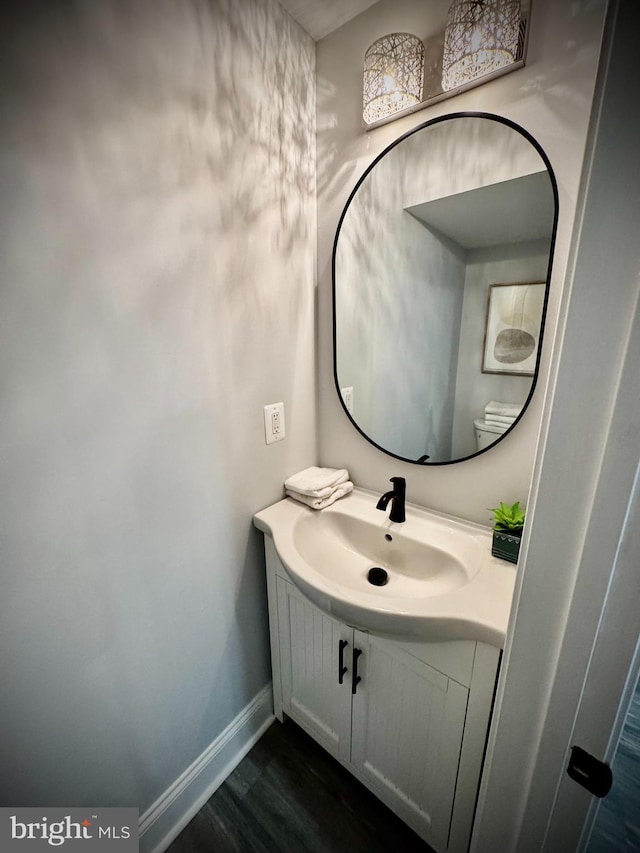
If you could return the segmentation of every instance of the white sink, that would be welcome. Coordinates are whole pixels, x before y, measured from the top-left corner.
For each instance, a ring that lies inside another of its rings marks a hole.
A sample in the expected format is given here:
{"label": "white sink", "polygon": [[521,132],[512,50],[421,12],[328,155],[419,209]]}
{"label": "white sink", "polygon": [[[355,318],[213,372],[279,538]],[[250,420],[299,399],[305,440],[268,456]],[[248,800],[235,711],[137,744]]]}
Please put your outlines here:
{"label": "white sink", "polygon": [[[377,594],[384,597],[399,596],[422,598],[435,596],[450,592],[467,584],[480,568],[483,543],[470,535],[454,536],[444,525],[432,524],[428,525],[384,524],[385,517],[380,511],[374,520],[361,518],[350,512],[356,502],[349,501],[327,513],[305,514],[297,520],[293,531],[294,545],[302,558],[326,579],[354,590]],[[367,578],[368,570],[376,566],[384,568],[388,574],[387,587],[372,587]]]}
{"label": "white sink", "polygon": [[[401,524],[388,522],[387,514],[375,509],[378,494],[357,488],[351,494],[321,511],[313,510],[288,498],[256,514],[254,521],[257,527],[272,538],[278,555],[291,579],[315,604],[344,622],[361,629],[433,640],[475,639],[503,647],[515,580],[515,566],[491,556],[491,529],[407,504],[406,521]],[[388,581],[382,586],[371,585],[367,576],[373,566],[386,570]]]}

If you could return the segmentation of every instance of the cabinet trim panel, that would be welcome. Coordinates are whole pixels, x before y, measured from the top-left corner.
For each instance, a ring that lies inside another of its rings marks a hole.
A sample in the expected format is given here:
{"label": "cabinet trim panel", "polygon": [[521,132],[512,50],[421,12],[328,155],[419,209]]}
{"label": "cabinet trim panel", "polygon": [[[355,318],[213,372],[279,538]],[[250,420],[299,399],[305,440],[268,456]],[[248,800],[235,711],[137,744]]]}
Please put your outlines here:
{"label": "cabinet trim panel", "polygon": [[353,699],[352,764],[366,777],[371,788],[428,842],[439,849],[446,850],[456,788],[456,782],[469,690],[411,655],[395,643],[356,630],[354,637],[355,646],[363,649],[362,680]]}
{"label": "cabinet trim panel", "polygon": [[350,679],[346,677],[339,683],[339,654],[341,641],[347,643],[350,652],[353,642],[353,631],[314,606],[289,582],[276,578],[280,635],[279,639],[283,701],[283,710],[334,755],[350,759],[351,721],[351,704]]}

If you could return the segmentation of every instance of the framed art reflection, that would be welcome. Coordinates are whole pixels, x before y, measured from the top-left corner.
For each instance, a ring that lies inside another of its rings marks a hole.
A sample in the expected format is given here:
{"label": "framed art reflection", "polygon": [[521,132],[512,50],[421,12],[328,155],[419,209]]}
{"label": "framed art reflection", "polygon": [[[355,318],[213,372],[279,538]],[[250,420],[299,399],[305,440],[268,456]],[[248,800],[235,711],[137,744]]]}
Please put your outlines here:
{"label": "framed art reflection", "polygon": [[489,287],[485,325],[482,372],[513,375],[534,376],[537,360],[545,292],[545,282],[527,282],[529,283],[494,284]]}

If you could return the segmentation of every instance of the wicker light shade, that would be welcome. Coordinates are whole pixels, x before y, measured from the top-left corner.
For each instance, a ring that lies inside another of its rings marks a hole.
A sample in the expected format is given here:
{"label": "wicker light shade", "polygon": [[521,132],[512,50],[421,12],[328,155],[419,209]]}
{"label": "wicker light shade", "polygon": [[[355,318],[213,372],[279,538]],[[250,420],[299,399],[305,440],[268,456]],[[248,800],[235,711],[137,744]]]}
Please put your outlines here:
{"label": "wicker light shade", "polygon": [[520,0],[454,0],[448,11],[444,42],[442,89],[446,92],[513,63],[517,57],[520,20]]}
{"label": "wicker light shade", "polygon": [[380,38],[368,48],[365,55],[363,89],[363,118],[366,123],[370,124],[393,115],[409,107],[420,103],[422,99],[424,68],[424,45],[418,37],[408,33],[393,33]]}

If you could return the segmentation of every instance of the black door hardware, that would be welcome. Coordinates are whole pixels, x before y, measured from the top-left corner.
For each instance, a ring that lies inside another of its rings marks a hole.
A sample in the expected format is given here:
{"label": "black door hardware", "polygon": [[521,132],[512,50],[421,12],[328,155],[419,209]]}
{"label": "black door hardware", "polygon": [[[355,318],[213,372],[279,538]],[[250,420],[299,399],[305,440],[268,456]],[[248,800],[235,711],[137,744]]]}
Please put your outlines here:
{"label": "black door hardware", "polygon": [[348,641],[341,639],[339,642],[339,657],[338,678],[339,684],[343,684],[344,676],[347,672],[347,668],[344,664],[344,650],[348,644]]}
{"label": "black door hardware", "polygon": [[613,780],[611,767],[588,753],[580,747],[574,746],[571,749],[571,755],[567,771],[569,776],[595,796],[601,798],[606,796],[610,791]]}
{"label": "black door hardware", "polygon": [[353,649],[352,668],[352,694],[355,695],[357,688],[357,684],[361,681],[361,677],[357,673],[357,669],[358,659],[362,653],[362,650],[355,648]]}

